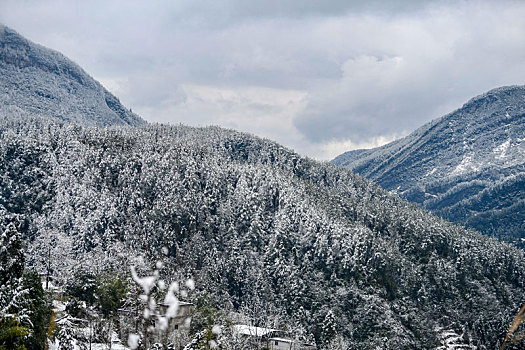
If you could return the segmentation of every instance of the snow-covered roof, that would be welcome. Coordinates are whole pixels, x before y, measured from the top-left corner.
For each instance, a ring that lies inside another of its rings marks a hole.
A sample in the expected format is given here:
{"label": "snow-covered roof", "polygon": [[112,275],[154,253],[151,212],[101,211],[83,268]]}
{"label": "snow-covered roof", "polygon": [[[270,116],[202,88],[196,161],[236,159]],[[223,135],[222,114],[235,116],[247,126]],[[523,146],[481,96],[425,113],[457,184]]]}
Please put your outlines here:
{"label": "snow-covered roof", "polygon": [[279,330],[253,326],[239,324],[237,325],[233,325],[232,328],[233,332],[238,334],[250,336],[255,336],[260,337],[270,334],[268,333],[277,332],[275,331],[284,332]]}
{"label": "snow-covered roof", "polygon": [[[179,308],[181,306],[190,306],[194,305],[193,303],[181,301],[178,301]],[[169,303],[159,302],[158,305],[163,306],[170,306],[170,304]]]}

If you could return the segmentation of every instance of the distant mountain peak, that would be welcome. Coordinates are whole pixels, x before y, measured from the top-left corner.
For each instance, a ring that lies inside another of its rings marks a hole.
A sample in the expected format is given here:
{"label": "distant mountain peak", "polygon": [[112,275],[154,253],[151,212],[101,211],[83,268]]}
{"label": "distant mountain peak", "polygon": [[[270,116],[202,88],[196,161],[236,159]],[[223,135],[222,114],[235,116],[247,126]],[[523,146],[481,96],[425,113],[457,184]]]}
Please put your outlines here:
{"label": "distant mountain peak", "polygon": [[492,89],[486,92],[474,97],[468,101],[465,105],[467,105],[476,101],[484,99],[488,97],[494,97],[501,98],[509,95],[516,94],[516,93],[521,94],[525,97],[525,86],[521,85],[511,85],[507,86],[503,86]]}
{"label": "distant mountain peak", "polygon": [[[467,116],[476,117],[473,113],[476,110],[482,110],[488,107],[493,109],[494,112],[498,115],[503,115],[509,118],[512,114],[512,111],[519,113],[525,109],[524,103],[525,101],[525,86],[515,85],[503,86],[488,91],[469,100],[459,109],[441,118],[445,118],[457,114],[458,111],[467,112],[467,113],[458,114],[463,117]],[[479,116],[490,117],[485,113],[480,113]]]}
{"label": "distant mountain peak", "polygon": [[119,100],[88,74],[79,66],[60,53],[29,41],[18,33],[5,25],[0,25],[0,89],[6,91],[0,98],[0,116],[44,116],[68,122],[73,122],[88,126],[137,125],[145,123],[141,118],[122,105]]}
{"label": "distant mountain peak", "polygon": [[375,181],[387,189],[394,190],[404,198],[415,202],[445,218],[512,241],[525,237],[525,215],[520,211],[525,202],[525,87],[516,85],[496,88],[471,99],[458,109],[421,127],[406,137],[375,149],[347,152],[332,160],[336,164],[345,166]]}

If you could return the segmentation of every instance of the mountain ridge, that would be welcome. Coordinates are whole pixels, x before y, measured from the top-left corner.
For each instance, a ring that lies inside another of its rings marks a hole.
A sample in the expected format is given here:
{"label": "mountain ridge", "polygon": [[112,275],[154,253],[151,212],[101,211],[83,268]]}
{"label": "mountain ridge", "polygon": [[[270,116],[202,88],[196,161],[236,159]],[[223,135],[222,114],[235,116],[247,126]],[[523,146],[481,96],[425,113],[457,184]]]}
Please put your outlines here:
{"label": "mountain ridge", "polygon": [[[238,313],[255,324],[271,324],[313,336],[321,349],[435,349],[451,333],[455,341],[471,348],[498,348],[522,299],[520,292],[525,284],[525,251],[445,221],[383,189],[362,176],[343,168],[302,157],[277,143],[240,132],[215,127],[199,128],[145,124],[133,128],[123,124],[108,128],[92,128],[98,120],[78,120],[67,111],[84,111],[86,93],[77,79],[61,79],[60,83],[72,88],[69,110],[62,111],[60,105],[46,102],[49,97],[12,99],[11,111],[0,119],[0,214],[15,221],[25,243],[26,266],[44,271],[51,268],[55,284],[64,285],[76,279],[77,273],[92,274],[108,273],[129,279],[130,265],[145,273],[150,267],[163,265],[165,282],[177,282],[180,276],[193,277],[197,296],[207,300],[206,309]],[[35,67],[18,67],[2,62],[14,75],[9,83],[31,76],[37,79],[24,85],[30,93],[50,91],[52,99],[62,96],[51,76]],[[16,75],[22,69],[36,70],[36,75]],[[29,95],[12,83],[13,93]],[[62,113],[71,123],[56,117]]]}
{"label": "mountain ridge", "polygon": [[[506,191],[517,186],[522,190],[525,152],[524,136],[525,132],[525,87],[514,85],[494,89],[471,99],[460,108],[419,128],[408,136],[378,148],[368,150],[350,151],[335,158],[332,163],[347,167],[377,182],[385,188],[397,192],[401,197],[417,203],[438,215],[498,237],[517,242],[524,237],[525,224],[521,223],[522,217],[518,210],[518,226],[506,231],[510,222],[508,218],[502,221],[500,214],[508,216],[509,204],[503,206],[503,199],[498,203],[494,201],[483,208],[481,197],[499,197],[494,191]],[[518,193],[514,198],[521,203],[525,198]],[[488,216],[492,216],[496,225],[490,223]]]}
{"label": "mountain ridge", "polygon": [[16,114],[25,115],[39,115],[58,119],[67,122],[75,122],[85,125],[102,127],[114,125],[122,125],[137,126],[146,122],[123,106],[118,99],[88,74],[78,65],[60,53],[30,41],[8,27],[0,24],[0,81],[0,90],[4,92],[0,97],[0,115]]}
{"label": "mountain ridge", "polygon": [[125,276],[130,265],[155,265],[160,250],[166,248],[168,253],[164,262],[169,275],[192,276],[200,292],[210,296],[217,308],[254,315],[254,323],[282,317],[287,323],[314,335],[319,345],[326,349],[334,334],[323,332],[323,320],[332,314],[336,334],[349,348],[430,349],[439,344],[440,331],[434,330],[446,326],[466,335],[463,343],[494,348],[521,302],[518,291],[525,282],[525,258],[523,251],[442,220],[384,190],[370,181],[345,169],[304,158],[273,142],[242,133],[215,127],[193,128],[182,126],[146,125],[138,128],[86,129],[73,125],[60,125],[42,119],[6,122],[0,120],[0,154],[4,155],[0,168],[5,175],[0,181],[0,204],[9,212],[26,218],[24,236],[28,245],[28,265],[42,268],[42,258],[51,252],[51,261],[57,282],[70,279],[73,271],[116,269]]}

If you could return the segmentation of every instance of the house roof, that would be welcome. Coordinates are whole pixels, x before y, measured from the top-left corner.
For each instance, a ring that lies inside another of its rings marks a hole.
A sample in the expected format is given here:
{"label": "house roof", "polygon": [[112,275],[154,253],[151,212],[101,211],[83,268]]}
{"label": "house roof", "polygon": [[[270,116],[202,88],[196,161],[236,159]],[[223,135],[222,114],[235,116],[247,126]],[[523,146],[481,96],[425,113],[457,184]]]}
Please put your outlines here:
{"label": "house roof", "polygon": [[249,336],[260,337],[283,337],[283,340],[289,333],[283,330],[253,326],[238,324],[232,326],[232,331],[237,334]]}
{"label": "house roof", "polygon": [[282,332],[282,331],[275,329],[266,328],[246,325],[238,324],[237,325],[233,325],[232,328],[233,332],[238,334],[250,336],[254,336],[261,337],[269,334],[270,333],[278,331]]}
{"label": "house roof", "polygon": [[[194,305],[193,303],[181,301],[179,299],[178,303],[179,307],[182,306],[190,306]],[[163,302],[160,302],[156,305],[165,306],[169,306],[171,305]]]}

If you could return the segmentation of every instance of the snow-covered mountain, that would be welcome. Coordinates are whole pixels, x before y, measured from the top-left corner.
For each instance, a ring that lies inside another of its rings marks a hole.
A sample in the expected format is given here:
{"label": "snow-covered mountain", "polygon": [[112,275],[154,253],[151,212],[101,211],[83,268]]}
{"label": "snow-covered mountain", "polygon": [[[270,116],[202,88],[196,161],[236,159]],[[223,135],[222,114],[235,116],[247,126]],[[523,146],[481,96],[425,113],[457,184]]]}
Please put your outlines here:
{"label": "snow-covered mountain", "polygon": [[313,334],[320,349],[338,349],[334,344],[343,343],[342,349],[434,349],[452,334],[462,334],[461,341],[473,348],[498,349],[513,317],[523,301],[521,291],[525,282],[525,262],[524,251],[440,219],[386,191],[370,181],[343,168],[303,158],[273,142],[245,134],[218,128],[148,125],[136,128],[86,129],[73,125],[34,120],[0,119],[0,208],[19,218],[28,249],[27,265],[44,267],[41,263],[50,261],[56,282],[70,283],[78,273],[109,271],[124,277],[129,276],[129,265],[152,267],[162,257],[167,280],[176,276],[193,276],[199,295],[207,297],[208,304],[227,313],[242,313],[258,325],[281,321],[304,334]]}
{"label": "snow-covered mountain", "polygon": [[[131,264],[144,272],[153,266],[164,266],[162,278],[171,283],[179,276],[191,276],[197,289],[194,303],[205,311],[207,326],[210,315],[240,314],[255,325],[270,323],[286,325],[300,336],[312,335],[320,349],[433,349],[442,344],[467,344],[471,348],[499,348],[511,320],[523,301],[520,292],[525,284],[525,251],[442,220],[384,190],[372,182],[346,169],[304,158],[272,141],[217,127],[199,128],[147,124],[132,128],[119,126],[140,124],[141,120],[122,109],[126,119],[112,113],[107,92],[81,69],[57,53],[29,43],[7,28],[2,29],[2,112],[0,128],[0,229],[24,240],[27,267],[52,271],[54,282],[68,287],[81,274],[120,276],[129,279]],[[80,125],[117,125],[112,128],[88,128]],[[230,321],[224,317],[217,323],[224,324]]]}
{"label": "snow-covered mountain", "polygon": [[133,126],[143,124],[143,120],[121,104],[119,100],[76,64],[59,53],[29,41],[10,28],[0,24],[0,115],[19,116],[41,116],[54,118],[68,122],[73,122],[87,126],[129,125]]}
{"label": "snow-covered mountain", "polygon": [[427,124],[406,137],[376,149],[351,151],[343,154],[333,160],[334,164],[344,166],[371,179],[387,189],[397,192],[401,197],[414,202],[442,217],[519,244],[525,236],[525,86],[510,86],[495,89],[472,99],[459,109]]}

